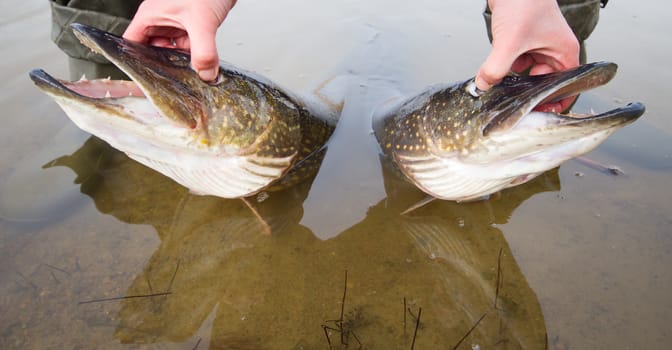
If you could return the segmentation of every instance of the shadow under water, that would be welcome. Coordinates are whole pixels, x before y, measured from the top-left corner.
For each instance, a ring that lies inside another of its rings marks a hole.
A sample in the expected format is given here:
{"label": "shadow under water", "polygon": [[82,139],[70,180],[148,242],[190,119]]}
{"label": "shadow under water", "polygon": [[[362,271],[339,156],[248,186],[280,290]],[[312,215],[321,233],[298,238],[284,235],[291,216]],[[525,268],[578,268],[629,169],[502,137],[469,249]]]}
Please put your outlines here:
{"label": "shadow under water", "polygon": [[[439,200],[403,216],[399,213],[425,195],[398,176],[387,164],[382,167],[387,197],[367,210],[366,218],[330,240],[322,241],[299,223],[310,181],[298,186],[249,199],[247,204],[242,200],[193,195],[169,179],[133,161],[93,136],[77,152],[52,162],[53,166],[68,166],[77,173],[82,192],[93,199],[98,210],[129,224],[154,226],[161,242],[151,257],[120,299],[115,338],[126,344],[209,342],[211,348],[244,349],[284,348],[409,348],[413,342],[418,348],[453,347],[461,343],[491,347],[498,344],[508,349],[544,348],[546,340],[545,322],[537,299],[521,272],[498,225],[506,223],[514,209],[535,193],[560,190],[557,170],[550,171],[531,182],[486,201],[458,204]],[[112,300],[82,295],[82,308],[96,308],[96,304]],[[272,234],[268,235],[264,222],[270,226]],[[343,290],[344,270],[348,276]]]}

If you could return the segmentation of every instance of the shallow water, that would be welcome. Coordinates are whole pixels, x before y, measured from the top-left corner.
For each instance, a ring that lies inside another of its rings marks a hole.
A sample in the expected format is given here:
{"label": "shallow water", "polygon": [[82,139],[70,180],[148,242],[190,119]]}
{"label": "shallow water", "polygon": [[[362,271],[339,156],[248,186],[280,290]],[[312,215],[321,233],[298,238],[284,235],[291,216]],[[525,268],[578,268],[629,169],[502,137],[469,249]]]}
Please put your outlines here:
{"label": "shallow water", "polygon": [[[417,91],[433,83],[456,81],[472,76],[489,49],[481,17],[480,1],[341,1],[240,1],[218,35],[220,57],[243,68],[254,70],[293,90],[308,93],[321,82],[347,71],[354,78],[346,80],[343,116],[316,181],[276,193],[263,202],[250,203],[273,228],[270,237],[245,202],[190,195],[187,190],[75,128],[57,105],[31,85],[26,72],[39,67],[59,77],[68,77],[65,57],[49,40],[49,12],[45,1],[29,0],[14,8],[6,3],[0,19],[0,43],[6,59],[0,61],[2,119],[0,145],[0,348],[34,349],[57,348],[126,348],[327,349],[329,340],[335,348],[352,347],[409,349],[415,337],[415,349],[452,348],[476,325],[458,348],[543,349],[547,338],[550,349],[667,349],[672,338],[671,210],[672,128],[666,119],[672,110],[668,95],[670,48],[661,12],[671,6],[663,2],[610,2],[587,44],[588,61],[607,60],[619,63],[619,73],[609,85],[582,95],[574,109],[600,111],[635,100],[647,104],[645,117],[615,134],[588,157],[624,169],[626,176],[606,175],[573,160],[525,185],[507,190],[488,201],[461,204],[437,201],[404,217],[398,213],[424,196],[380,164],[368,123],[372,107],[398,90]],[[344,335],[334,330],[342,316]]]}

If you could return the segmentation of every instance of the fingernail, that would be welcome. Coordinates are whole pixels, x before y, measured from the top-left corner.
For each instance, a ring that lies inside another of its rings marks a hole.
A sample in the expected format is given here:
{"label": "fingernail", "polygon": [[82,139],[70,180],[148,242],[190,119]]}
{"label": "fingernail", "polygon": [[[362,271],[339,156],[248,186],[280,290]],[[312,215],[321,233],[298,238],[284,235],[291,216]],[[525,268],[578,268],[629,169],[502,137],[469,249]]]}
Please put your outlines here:
{"label": "fingernail", "polygon": [[486,92],[482,90],[477,87],[475,82],[471,82],[473,83],[469,83],[467,87],[467,91],[474,97],[479,97]]}
{"label": "fingernail", "polygon": [[198,71],[198,74],[201,79],[207,82],[215,81],[216,77],[216,69],[208,69],[204,70]]}
{"label": "fingernail", "polygon": [[483,92],[489,89],[490,85],[483,80],[482,78],[478,77],[475,80],[475,84],[477,89],[482,92]]}

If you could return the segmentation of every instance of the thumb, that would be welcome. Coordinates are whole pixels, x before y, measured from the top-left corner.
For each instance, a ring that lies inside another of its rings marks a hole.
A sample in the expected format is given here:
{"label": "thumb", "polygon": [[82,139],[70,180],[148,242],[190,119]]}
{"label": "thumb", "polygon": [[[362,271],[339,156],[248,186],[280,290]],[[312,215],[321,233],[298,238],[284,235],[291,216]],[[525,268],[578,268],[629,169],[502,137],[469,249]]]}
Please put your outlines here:
{"label": "thumb", "polygon": [[510,50],[501,49],[493,43],[492,49],[485,61],[480,67],[475,78],[476,87],[481,90],[485,91],[489,89],[494,85],[501,81],[503,77],[507,75],[511,69],[512,66],[518,55],[516,54],[512,54]]}
{"label": "thumb", "polygon": [[218,75],[219,61],[216,45],[215,38],[217,27],[211,27],[201,24],[189,29],[188,32],[190,42],[191,62],[192,68],[198,73],[200,78],[205,81],[214,81]]}

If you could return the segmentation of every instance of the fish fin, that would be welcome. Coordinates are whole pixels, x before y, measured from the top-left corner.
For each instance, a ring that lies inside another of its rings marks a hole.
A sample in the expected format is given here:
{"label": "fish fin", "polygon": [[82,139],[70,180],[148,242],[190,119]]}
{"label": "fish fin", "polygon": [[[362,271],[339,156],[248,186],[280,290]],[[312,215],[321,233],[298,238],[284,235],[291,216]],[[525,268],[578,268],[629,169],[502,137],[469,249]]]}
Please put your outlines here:
{"label": "fish fin", "polygon": [[625,173],[620,167],[613,165],[606,165],[585,157],[582,156],[574,158],[574,159],[583,165],[606,174],[611,175],[618,176],[625,175]]}
{"label": "fish fin", "polygon": [[437,199],[437,198],[430,196],[428,196],[423,199],[417,202],[402,212],[401,215],[405,215],[430,203]]}
{"label": "fish fin", "polygon": [[267,221],[262,217],[257,209],[249,202],[247,198],[241,198],[241,199],[247,206],[258,220],[261,226],[262,230],[263,233],[270,236],[272,232],[271,228]]}

